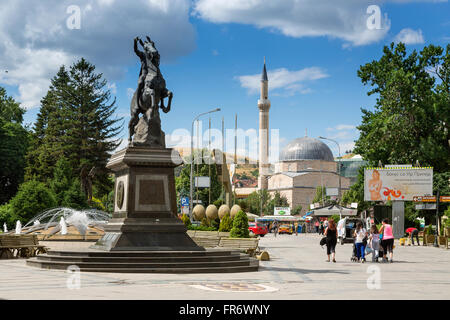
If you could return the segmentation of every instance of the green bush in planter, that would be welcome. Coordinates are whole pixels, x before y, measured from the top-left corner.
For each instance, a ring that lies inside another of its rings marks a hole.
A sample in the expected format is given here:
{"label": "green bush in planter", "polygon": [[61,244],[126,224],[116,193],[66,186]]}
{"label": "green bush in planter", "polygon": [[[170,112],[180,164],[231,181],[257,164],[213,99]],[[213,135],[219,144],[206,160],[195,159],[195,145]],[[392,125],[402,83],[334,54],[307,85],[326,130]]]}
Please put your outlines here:
{"label": "green bush in planter", "polygon": [[186,214],[183,214],[181,219],[185,226],[188,227],[192,224],[189,218]]}
{"label": "green bush in planter", "polygon": [[189,230],[207,231],[218,231],[214,228],[212,227],[200,226],[190,225],[186,228]]}
{"label": "green bush in planter", "polygon": [[205,216],[201,221],[200,227],[201,226],[206,227],[210,227],[208,220]]}
{"label": "green bush in planter", "polygon": [[219,226],[219,232],[230,232],[230,231],[232,228],[232,223],[233,223],[229,213],[227,213],[222,219]]}
{"label": "green bush in planter", "polygon": [[209,221],[210,226],[214,228],[216,230],[218,230],[220,225],[220,219],[218,218],[214,219]]}
{"label": "green bush in planter", "polygon": [[236,215],[233,220],[233,226],[230,232],[230,237],[233,238],[249,238],[249,232],[248,228],[249,228],[247,215],[243,212],[245,211],[240,210]]}

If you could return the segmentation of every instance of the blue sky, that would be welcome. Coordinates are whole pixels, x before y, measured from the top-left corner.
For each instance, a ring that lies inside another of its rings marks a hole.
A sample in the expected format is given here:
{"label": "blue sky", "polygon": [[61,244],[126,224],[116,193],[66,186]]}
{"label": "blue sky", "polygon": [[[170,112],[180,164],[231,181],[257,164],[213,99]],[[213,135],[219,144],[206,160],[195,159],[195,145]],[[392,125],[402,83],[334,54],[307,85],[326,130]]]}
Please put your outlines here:
{"label": "blue sky", "polygon": [[[65,10],[71,2],[50,0],[43,1],[30,13],[20,14],[19,6],[0,0],[0,39],[4,41],[0,48],[2,68],[10,72],[0,75],[0,84],[27,107],[26,122],[33,123],[38,110],[38,102],[48,87],[48,80],[62,63],[70,64],[82,56],[95,63],[110,83],[117,98],[117,116],[123,116],[128,121],[130,90],[135,89],[139,70],[139,61],[132,51],[132,40],[135,35],[143,37],[147,34],[154,38],[162,57],[161,70],[166,80],[168,88],[174,92],[172,111],[162,115],[163,130],[170,136],[177,128],[190,129],[192,119],[199,113],[218,107],[223,111],[212,116],[213,127],[220,128],[222,115],[225,119],[225,128],[234,128],[234,115],[238,112],[239,126],[245,130],[258,127],[257,91],[251,89],[257,84],[252,76],[260,75],[265,55],[269,74],[270,129],[279,129],[282,146],[294,138],[305,135],[306,128],[310,137],[326,136],[334,138],[340,143],[342,150],[351,149],[359,134],[355,128],[361,121],[360,107],[372,108],[375,98],[365,95],[369,88],[363,86],[356,74],[359,66],[380,57],[384,45],[404,39],[409,50],[418,50],[429,44],[445,46],[450,42],[450,4],[446,1],[410,1],[406,0],[384,1],[346,1],[308,0],[262,1],[174,0],[148,1],[140,0],[128,5],[112,0],[78,0],[81,11],[81,30],[65,30],[67,16]],[[369,16],[364,10],[371,4],[378,5],[382,13],[381,30],[367,31],[365,22]],[[7,23],[2,18],[7,15],[18,20]],[[19,58],[7,59],[14,52]],[[122,138],[127,138],[125,125]],[[22,26],[19,22],[20,18],[26,21]],[[336,148],[331,144],[332,151],[336,153]],[[39,18],[39,12],[47,12]]]}

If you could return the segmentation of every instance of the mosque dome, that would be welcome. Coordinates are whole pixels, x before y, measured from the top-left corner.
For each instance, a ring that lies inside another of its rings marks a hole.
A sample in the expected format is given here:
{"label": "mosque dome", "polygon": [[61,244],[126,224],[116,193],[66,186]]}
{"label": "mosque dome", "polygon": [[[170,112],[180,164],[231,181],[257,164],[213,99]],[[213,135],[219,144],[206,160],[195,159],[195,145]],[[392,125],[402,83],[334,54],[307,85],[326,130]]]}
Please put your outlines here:
{"label": "mosque dome", "polygon": [[334,161],[333,155],[330,149],[326,144],[319,140],[314,138],[308,137],[302,137],[293,140],[281,151],[280,156],[280,161],[310,160],[315,160]]}

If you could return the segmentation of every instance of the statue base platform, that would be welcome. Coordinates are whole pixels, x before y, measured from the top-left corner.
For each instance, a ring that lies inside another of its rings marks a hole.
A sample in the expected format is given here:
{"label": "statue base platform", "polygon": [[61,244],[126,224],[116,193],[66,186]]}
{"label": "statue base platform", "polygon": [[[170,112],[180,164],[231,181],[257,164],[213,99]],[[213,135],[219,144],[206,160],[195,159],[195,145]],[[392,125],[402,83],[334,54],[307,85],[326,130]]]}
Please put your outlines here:
{"label": "statue base platform", "polygon": [[200,251],[205,249],[196,244],[186,233],[186,228],[177,215],[174,168],[182,163],[182,159],[176,150],[164,148],[153,148],[142,146],[132,146],[115,153],[107,164],[107,168],[111,169],[115,174],[115,192],[113,217],[105,227],[105,234],[91,249],[112,251]]}

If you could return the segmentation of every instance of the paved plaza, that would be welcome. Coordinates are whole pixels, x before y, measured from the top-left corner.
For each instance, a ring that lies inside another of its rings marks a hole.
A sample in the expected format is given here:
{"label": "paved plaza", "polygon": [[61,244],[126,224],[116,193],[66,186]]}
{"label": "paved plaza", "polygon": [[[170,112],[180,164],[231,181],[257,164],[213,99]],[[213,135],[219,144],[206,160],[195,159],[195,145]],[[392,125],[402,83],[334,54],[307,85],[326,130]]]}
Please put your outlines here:
{"label": "paved plaza", "polygon": [[352,244],[337,245],[337,263],[326,263],[325,248],[321,248],[318,243],[320,238],[318,234],[280,235],[275,239],[271,233],[260,240],[260,247],[270,252],[271,260],[260,262],[260,272],[228,274],[134,274],[80,273],[80,289],[68,289],[67,284],[70,274],[64,271],[39,269],[27,266],[24,260],[0,260],[0,299],[193,299],[197,300],[222,299],[297,299],[301,300],[314,299],[450,299],[450,251],[441,248],[427,247],[403,247],[396,245],[393,264],[370,263],[360,264],[350,262]]}

